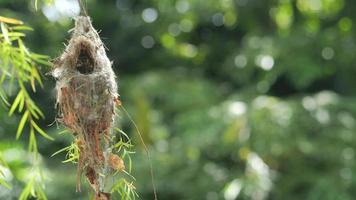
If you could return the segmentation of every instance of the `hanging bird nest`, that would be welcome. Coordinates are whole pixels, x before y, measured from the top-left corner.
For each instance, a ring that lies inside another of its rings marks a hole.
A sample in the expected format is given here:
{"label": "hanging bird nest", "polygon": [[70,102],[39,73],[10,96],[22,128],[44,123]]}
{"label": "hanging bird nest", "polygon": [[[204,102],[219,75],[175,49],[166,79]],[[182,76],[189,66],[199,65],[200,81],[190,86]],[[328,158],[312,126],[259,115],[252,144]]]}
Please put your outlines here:
{"label": "hanging bird nest", "polygon": [[[78,177],[77,190],[80,190],[80,177],[83,172],[96,193],[96,199],[110,199],[109,191],[105,191],[105,181],[101,174],[107,174],[106,172],[116,168],[123,169],[123,165],[118,156],[110,154],[110,141],[112,128],[115,114],[114,109],[115,105],[118,100],[117,86],[114,73],[111,66],[112,64],[107,57],[104,46],[97,32],[92,26],[90,18],[86,16],[80,16],[75,19],[75,27],[72,31],[72,36],[63,54],[55,60],[52,75],[56,80],[57,100],[57,104],[59,108],[58,120],[73,132],[77,140],[77,144],[80,150],[80,157],[78,163]],[[122,166],[113,166],[115,163]],[[115,157],[115,162],[112,161]]]}

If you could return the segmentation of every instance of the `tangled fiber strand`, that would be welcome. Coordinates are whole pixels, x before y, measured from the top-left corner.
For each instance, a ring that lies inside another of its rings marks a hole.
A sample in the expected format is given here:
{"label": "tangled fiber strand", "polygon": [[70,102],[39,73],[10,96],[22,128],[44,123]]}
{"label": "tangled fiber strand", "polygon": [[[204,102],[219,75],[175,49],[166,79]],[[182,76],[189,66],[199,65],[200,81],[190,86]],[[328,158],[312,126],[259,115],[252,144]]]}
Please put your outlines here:
{"label": "tangled fiber strand", "polygon": [[[77,190],[80,190],[80,180],[81,174],[85,174],[96,195],[96,199],[110,199],[110,189],[108,189],[107,182],[105,175],[109,174],[113,169],[112,160],[121,160],[117,156],[112,154],[110,147],[115,105],[118,100],[117,85],[115,79],[115,75],[111,67],[111,63],[106,54],[104,46],[97,32],[92,26],[90,18],[86,16],[80,16],[75,19],[75,26],[72,32],[71,38],[63,54],[55,60],[52,75],[56,80],[57,100],[57,104],[59,107],[59,115],[58,120],[73,132],[77,140],[77,144],[80,150],[80,157],[78,163],[78,171]],[[118,163],[122,164],[122,162],[113,162]]]}

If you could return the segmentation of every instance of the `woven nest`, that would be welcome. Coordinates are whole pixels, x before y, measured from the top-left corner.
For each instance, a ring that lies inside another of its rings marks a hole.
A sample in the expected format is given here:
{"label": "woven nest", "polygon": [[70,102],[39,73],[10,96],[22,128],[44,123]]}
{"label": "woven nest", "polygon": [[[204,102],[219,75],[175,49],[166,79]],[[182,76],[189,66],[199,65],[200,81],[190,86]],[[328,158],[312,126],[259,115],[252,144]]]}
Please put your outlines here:
{"label": "woven nest", "polygon": [[[52,72],[53,77],[57,80],[56,84],[57,96],[57,104],[59,108],[59,115],[58,120],[68,128],[75,134],[80,151],[80,158],[78,164],[78,178],[84,172],[99,197],[103,190],[99,174],[106,170],[108,161],[112,156],[108,151],[111,130],[114,118],[114,107],[118,97],[117,90],[117,85],[115,79],[115,75],[111,67],[111,63],[106,54],[104,46],[96,30],[92,27],[91,22],[89,17],[80,16],[75,19],[75,27],[72,31],[72,36],[63,54],[56,59],[54,63],[54,68]],[[80,191],[80,178],[78,181],[78,188]],[[105,199],[103,193],[102,194],[102,199]]]}

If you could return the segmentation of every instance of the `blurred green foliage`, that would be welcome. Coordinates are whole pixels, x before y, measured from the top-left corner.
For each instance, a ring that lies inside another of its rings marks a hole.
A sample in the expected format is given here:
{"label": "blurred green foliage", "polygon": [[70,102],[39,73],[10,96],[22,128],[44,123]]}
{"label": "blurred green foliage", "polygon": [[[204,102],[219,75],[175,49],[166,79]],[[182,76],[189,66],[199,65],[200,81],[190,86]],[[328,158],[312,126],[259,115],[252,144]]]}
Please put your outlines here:
{"label": "blurred green foliage", "polygon": [[[354,54],[356,47],[354,22],[356,1],[348,0],[153,0],[146,1],[130,0],[88,0],[86,4],[90,16],[109,50],[108,55],[113,60],[119,83],[122,102],[134,117],[151,151],[159,199],[227,199],[307,199],[311,200],[324,199],[354,199],[356,182],[355,142],[356,116],[355,73]],[[36,13],[33,2],[21,0],[2,0],[0,4],[0,15],[19,19],[35,28],[24,41],[33,51],[57,57],[64,48],[62,42],[69,38],[68,30],[73,26],[68,16],[75,12],[63,12],[61,5],[71,0],[59,0],[50,5],[40,3]],[[55,134],[59,132],[54,125],[47,130],[56,141],[38,140],[38,146],[45,169],[46,187],[45,191],[49,199],[87,199],[87,192],[75,193],[75,166],[61,163],[62,158],[49,156],[71,143],[71,137]],[[15,141],[16,131],[21,116],[8,117],[4,108],[0,108],[0,150],[9,167],[1,166],[1,170],[12,187],[12,191],[0,185],[0,199],[11,199],[19,196],[23,183],[18,181],[28,170],[30,160],[25,150],[28,139],[24,134],[20,141]],[[142,199],[152,199],[153,195],[147,158],[131,124],[122,112],[119,125],[133,138],[137,149],[136,154],[132,156],[133,168],[138,193]],[[43,128],[55,120],[53,88],[53,80],[44,76],[44,88],[32,96],[46,115],[46,120],[40,121]],[[42,69],[43,76],[47,70]]]}

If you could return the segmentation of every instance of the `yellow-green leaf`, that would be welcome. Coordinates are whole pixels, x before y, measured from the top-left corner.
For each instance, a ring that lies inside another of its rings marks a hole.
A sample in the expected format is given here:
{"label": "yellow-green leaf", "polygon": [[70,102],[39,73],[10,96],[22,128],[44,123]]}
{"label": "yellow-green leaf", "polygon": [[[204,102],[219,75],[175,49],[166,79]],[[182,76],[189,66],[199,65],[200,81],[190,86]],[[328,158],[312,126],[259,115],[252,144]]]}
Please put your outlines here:
{"label": "yellow-green leaf", "polygon": [[38,108],[36,104],[32,103],[31,104],[32,108],[33,106],[33,110],[43,118],[45,118],[45,117],[42,111]]}
{"label": "yellow-green leaf", "polygon": [[37,150],[37,145],[36,141],[35,134],[33,127],[31,127],[30,131],[29,146],[29,152],[35,152],[36,154]]}
{"label": "yellow-green leaf", "polygon": [[9,116],[11,116],[13,114],[20,102],[21,101],[25,100],[24,99],[24,95],[23,91],[19,91],[19,92],[12,105],[9,112]]}
{"label": "yellow-green leaf", "polygon": [[20,139],[18,138],[20,137],[26,121],[27,120],[29,115],[29,111],[26,111],[22,117],[19,124],[16,135],[16,139]]}
{"label": "yellow-green leaf", "polygon": [[5,105],[6,106],[10,106],[10,104],[7,100],[7,98],[5,93],[0,87],[0,97],[2,101]]}
{"label": "yellow-green leaf", "polygon": [[42,88],[43,86],[43,84],[40,76],[37,69],[35,68],[37,67],[32,66],[32,70],[31,73],[32,75],[37,81],[40,85]]}
{"label": "yellow-green leaf", "polygon": [[28,26],[25,26],[21,25],[19,26],[15,26],[11,27],[11,30],[22,31],[24,30],[33,31],[33,28],[32,28]]}
{"label": "yellow-green leaf", "polygon": [[9,189],[13,188],[6,182],[2,179],[0,179],[0,185],[2,185],[8,189]]}
{"label": "yellow-green leaf", "polygon": [[12,24],[22,25],[24,23],[21,21],[13,18],[9,18],[1,16],[0,16],[0,22],[2,22]]}
{"label": "yellow-green leaf", "polygon": [[3,37],[4,37],[6,42],[9,43],[10,43],[9,35],[8,34],[8,30],[5,24],[6,23],[1,22],[0,24]]}
{"label": "yellow-green leaf", "polygon": [[35,80],[33,76],[30,78],[30,84],[33,92],[36,92]]}
{"label": "yellow-green leaf", "polygon": [[32,126],[33,126],[38,133],[44,137],[50,140],[54,140],[54,138],[53,138],[46,133],[45,134],[45,130],[44,132],[34,121],[31,121]]}
{"label": "yellow-green leaf", "polygon": [[68,147],[65,147],[57,151],[50,156],[52,157],[62,152],[67,151],[69,151],[67,150],[71,148],[71,146],[66,146]]}

